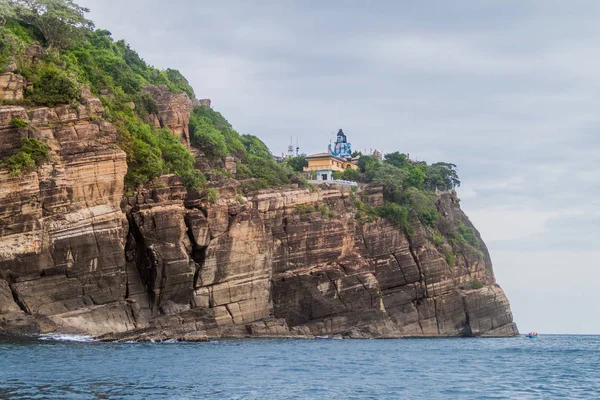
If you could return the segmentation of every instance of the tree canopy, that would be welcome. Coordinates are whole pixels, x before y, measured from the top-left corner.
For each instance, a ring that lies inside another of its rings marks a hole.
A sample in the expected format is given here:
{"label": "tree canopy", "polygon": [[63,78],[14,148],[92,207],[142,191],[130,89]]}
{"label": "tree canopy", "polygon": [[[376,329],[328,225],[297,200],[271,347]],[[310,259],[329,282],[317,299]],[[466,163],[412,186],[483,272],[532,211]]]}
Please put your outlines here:
{"label": "tree canopy", "polygon": [[51,48],[65,48],[71,44],[81,39],[84,35],[89,33],[94,27],[93,22],[85,18],[85,14],[89,12],[89,9],[80,6],[71,0],[8,0],[0,9],[4,20],[8,17],[14,18],[38,29],[44,37],[47,46]]}
{"label": "tree canopy", "polygon": [[302,172],[304,168],[308,166],[308,161],[307,161],[305,156],[303,155],[299,155],[301,156],[292,157],[288,157],[285,159],[285,163],[293,170],[298,172]]}
{"label": "tree canopy", "polygon": [[430,190],[450,190],[460,186],[460,182],[457,171],[457,167],[455,164],[443,162],[439,162],[427,167],[426,176],[424,183],[426,188]]}

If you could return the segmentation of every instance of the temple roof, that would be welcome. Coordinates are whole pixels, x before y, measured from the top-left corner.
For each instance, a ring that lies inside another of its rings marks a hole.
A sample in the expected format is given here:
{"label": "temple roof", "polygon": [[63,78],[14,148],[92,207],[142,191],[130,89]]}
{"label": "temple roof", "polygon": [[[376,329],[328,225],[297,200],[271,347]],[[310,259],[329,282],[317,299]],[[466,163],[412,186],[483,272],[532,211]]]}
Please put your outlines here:
{"label": "temple roof", "polygon": [[336,156],[334,156],[329,153],[317,153],[305,157],[306,159],[325,158],[331,158],[342,162],[346,162],[348,161],[344,159]]}

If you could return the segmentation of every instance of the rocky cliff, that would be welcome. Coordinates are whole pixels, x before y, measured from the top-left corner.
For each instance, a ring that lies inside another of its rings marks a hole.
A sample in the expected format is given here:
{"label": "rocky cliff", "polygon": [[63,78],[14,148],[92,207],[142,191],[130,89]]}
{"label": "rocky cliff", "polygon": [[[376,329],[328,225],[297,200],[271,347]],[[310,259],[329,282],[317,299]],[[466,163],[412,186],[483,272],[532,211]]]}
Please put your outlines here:
{"label": "rocky cliff", "polygon": [[[348,186],[322,186],[313,191],[295,186],[255,192],[242,197],[235,179],[214,184],[219,199],[211,204],[205,191],[187,191],[177,176],[163,176],[150,187],[125,198],[122,183],[127,170],[125,155],[118,147],[115,127],[103,119],[103,104],[84,89],[81,106],[42,107],[0,106],[0,157],[10,154],[24,136],[41,140],[51,149],[50,160],[35,171],[16,177],[0,169],[0,333],[73,332],[101,335],[104,340],[177,338],[185,340],[203,340],[208,337],[264,337],[338,335],[349,337],[454,336],[509,336],[518,334],[506,296],[495,281],[489,255],[482,241],[476,250],[442,236],[442,241],[416,219],[410,222],[416,233],[409,238],[402,229],[381,218],[357,218],[356,197],[376,206],[382,202],[382,188],[364,185],[353,191]],[[149,87],[144,90],[156,98],[159,112],[153,117],[157,126],[169,128],[189,146],[188,118],[192,102],[185,94],[171,95],[162,87]],[[439,232],[450,232],[459,221],[471,228],[453,193],[445,193],[438,198]],[[22,99],[23,81],[17,74],[0,74],[0,99]],[[28,127],[14,127],[14,118],[27,122]],[[448,262],[449,252],[456,258]]]}

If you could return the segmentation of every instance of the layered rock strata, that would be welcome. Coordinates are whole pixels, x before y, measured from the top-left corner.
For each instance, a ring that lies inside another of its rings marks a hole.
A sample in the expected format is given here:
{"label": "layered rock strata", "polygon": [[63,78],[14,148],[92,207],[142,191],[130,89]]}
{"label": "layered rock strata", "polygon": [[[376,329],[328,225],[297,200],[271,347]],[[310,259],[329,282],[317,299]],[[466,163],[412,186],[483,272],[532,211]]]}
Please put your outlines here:
{"label": "layered rock strata", "polygon": [[[314,191],[295,187],[257,192],[241,198],[236,181],[220,182],[218,202],[210,205],[205,192],[188,192],[176,176],[163,176],[150,188],[123,199],[123,179],[126,172],[125,154],[118,148],[115,127],[102,119],[102,103],[84,88],[81,106],[27,109],[19,106],[0,106],[0,158],[12,154],[24,137],[40,139],[50,148],[50,160],[36,170],[16,177],[0,169],[0,332],[75,332],[99,335],[105,340],[158,339],[205,340],[211,337],[302,337],[337,335],[354,338],[420,336],[509,336],[518,334],[507,298],[494,279],[490,257],[482,240],[478,249],[445,239],[434,244],[433,231],[414,220],[412,238],[386,220],[362,216],[354,206],[357,196],[375,207],[383,203],[381,187],[364,185],[354,192],[347,186],[323,186]],[[438,228],[445,238],[451,237],[459,222],[472,227],[453,193],[441,195],[437,204],[441,217]],[[160,124],[187,138],[188,102],[164,95]],[[14,118],[29,123],[25,129],[12,126]],[[446,259],[449,253],[457,256],[450,266]],[[230,169],[235,167],[235,160],[226,160]]]}
{"label": "layered rock strata", "polygon": [[[111,124],[100,119],[104,110],[98,99],[84,97],[83,104],[75,108],[70,106],[44,107],[30,109],[14,106],[0,107],[0,158],[9,155],[19,146],[21,138],[36,138],[46,143],[50,150],[50,160],[35,171],[15,177],[5,170],[0,170],[0,279],[2,311],[0,323],[11,325],[13,319],[23,322],[24,316],[43,316],[44,318],[26,319],[31,323],[28,329],[36,331],[43,320],[43,329],[76,330],[95,334],[110,331],[123,331],[142,327],[135,320],[135,306],[126,301],[126,278],[124,255],[124,239],[127,226],[125,217],[120,207],[126,165],[125,154],[116,146],[116,130]],[[17,118],[30,124],[25,128],[14,128],[10,122]],[[11,289],[11,296],[6,295],[6,287]]]}
{"label": "layered rock strata", "polygon": [[152,121],[157,128],[166,128],[171,130],[175,136],[176,134],[186,146],[190,147],[189,119],[193,108],[193,102],[186,93],[173,93],[164,85],[159,86],[147,85],[141,90],[155,99],[157,106],[157,112],[151,115]]}

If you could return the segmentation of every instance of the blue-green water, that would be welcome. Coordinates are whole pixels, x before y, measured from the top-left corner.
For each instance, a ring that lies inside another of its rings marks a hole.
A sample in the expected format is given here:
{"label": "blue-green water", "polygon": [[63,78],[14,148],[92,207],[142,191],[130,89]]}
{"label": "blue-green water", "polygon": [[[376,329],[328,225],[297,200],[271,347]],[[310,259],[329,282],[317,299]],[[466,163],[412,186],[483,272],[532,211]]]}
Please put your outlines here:
{"label": "blue-green water", "polygon": [[600,399],[600,336],[543,336],[538,339],[517,338],[503,339],[414,339],[392,340],[222,340],[205,343],[106,343],[29,339],[0,338],[0,398],[56,398],[199,399],[443,399],[541,399],[562,398]]}

